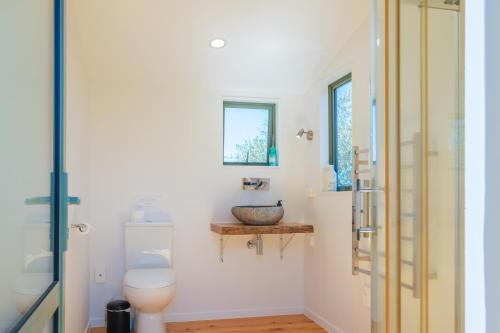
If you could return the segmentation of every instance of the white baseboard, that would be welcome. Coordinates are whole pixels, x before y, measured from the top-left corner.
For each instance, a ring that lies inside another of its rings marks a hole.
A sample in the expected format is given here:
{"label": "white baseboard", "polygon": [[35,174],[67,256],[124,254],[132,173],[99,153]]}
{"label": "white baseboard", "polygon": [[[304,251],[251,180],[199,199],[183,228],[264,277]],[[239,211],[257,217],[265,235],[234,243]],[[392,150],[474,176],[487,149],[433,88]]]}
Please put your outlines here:
{"label": "white baseboard", "polygon": [[86,326],[86,327],[83,332],[84,333],[90,333],[90,321],[89,321]]}
{"label": "white baseboard", "polygon": [[104,327],[105,327],[106,323],[105,322],[105,318],[103,317],[99,318],[91,318],[89,324],[89,328]]}
{"label": "white baseboard", "polygon": [[305,310],[301,307],[283,307],[281,308],[263,308],[253,309],[231,310],[221,311],[199,312],[170,313],[166,313],[165,318],[166,322],[180,322],[204,320],[216,320],[225,319],[242,318],[266,316],[290,315],[293,314],[302,314]]}
{"label": "white baseboard", "polygon": [[[181,322],[205,320],[215,320],[226,319],[241,318],[265,316],[292,315],[290,314],[303,314],[305,310],[301,307],[281,307],[279,308],[268,308],[250,309],[234,310],[218,311],[196,312],[182,312],[166,313],[164,317],[166,322]],[[103,318],[91,318],[90,323],[90,327],[105,327],[105,319]]]}
{"label": "white baseboard", "polygon": [[345,333],[345,332],[327,320],[323,317],[317,314],[311,310],[307,308],[306,308],[304,312],[304,316],[305,315],[309,318],[315,322],[329,333]]}

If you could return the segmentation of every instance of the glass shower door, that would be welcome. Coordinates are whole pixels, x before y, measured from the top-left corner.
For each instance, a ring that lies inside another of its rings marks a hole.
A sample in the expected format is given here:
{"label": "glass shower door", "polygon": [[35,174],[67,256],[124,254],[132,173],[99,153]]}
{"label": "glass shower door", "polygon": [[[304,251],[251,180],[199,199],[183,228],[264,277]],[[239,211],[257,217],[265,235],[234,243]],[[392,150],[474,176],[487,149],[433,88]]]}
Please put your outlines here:
{"label": "glass shower door", "polygon": [[400,219],[401,231],[399,238],[401,245],[401,332],[463,332],[462,307],[463,217],[462,184],[462,135],[463,117],[460,102],[460,63],[461,59],[460,20],[460,1],[447,1],[429,0],[425,1],[401,1],[399,14],[400,18],[400,148],[401,152],[400,167],[401,179],[400,198],[401,212]]}
{"label": "glass shower door", "polygon": [[0,187],[0,210],[2,214],[0,238],[0,332],[47,332],[58,329],[58,321],[53,318],[61,315],[62,311],[57,312],[60,302],[62,279],[62,252],[65,242],[65,180],[62,165],[62,135],[63,131],[62,112],[62,2],[51,0],[0,0],[0,42],[2,46],[0,61],[0,154],[1,158]]}
{"label": "glass shower door", "polygon": [[384,188],[384,194],[374,194],[372,199],[374,211],[372,225],[376,226],[376,233],[372,239],[371,259],[372,295],[372,332],[419,333],[456,333],[463,332],[463,153],[462,63],[463,45],[461,1],[453,0],[373,0],[373,42],[372,95],[374,108],[372,124],[373,149],[377,156],[373,170],[373,182]]}

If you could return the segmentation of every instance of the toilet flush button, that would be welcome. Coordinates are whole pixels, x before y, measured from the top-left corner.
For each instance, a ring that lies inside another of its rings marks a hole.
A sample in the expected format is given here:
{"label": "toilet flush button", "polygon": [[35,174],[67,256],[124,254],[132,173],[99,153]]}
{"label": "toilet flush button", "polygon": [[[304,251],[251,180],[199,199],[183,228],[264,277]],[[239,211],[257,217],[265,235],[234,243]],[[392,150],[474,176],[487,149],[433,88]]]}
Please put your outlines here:
{"label": "toilet flush button", "polygon": [[99,264],[95,266],[95,282],[99,284],[102,284],[106,282],[106,268],[104,264]]}

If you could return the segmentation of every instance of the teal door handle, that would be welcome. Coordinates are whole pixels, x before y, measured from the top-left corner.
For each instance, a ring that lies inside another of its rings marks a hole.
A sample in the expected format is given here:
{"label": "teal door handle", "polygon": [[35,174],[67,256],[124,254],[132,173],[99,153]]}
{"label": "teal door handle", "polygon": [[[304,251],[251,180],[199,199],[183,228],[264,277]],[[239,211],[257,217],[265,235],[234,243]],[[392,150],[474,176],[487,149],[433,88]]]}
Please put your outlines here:
{"label": "teal door handle", "polygon": [[[64,252],[67,250],[68,236],[69,238],[68,221],[68,205],[80,205],[82,200],[78,197],[68,196],[67,191],[68,188],[67,183],[67,173],[62,172],[57,189],[59,192],[58,202],[55,202],[56,184],[54,172],[51,175],[51,196],[47,196],[33,197],[25,199],[25,205],[46,205],[50,206],[50,222],[50,239],[51,241],[50,248],[52,252],[55,248],[57,243],[59,251]],[[58,238],[56,244],[54,236]]]}
{"label": "teal door handle", "polygon": [[28,205],[49,205],[51,202],[51,197],[32,197],[34,198],[29,198],[25,199],[25,204]]}
{"label": "teal door handle", "polygon": [[[51,197],[32,197],[34,198],[29,198],[25,199],[25,204],[28,205],[49,205],[51,202]],[[68,196],[66,201],[68,205],[80,205],[82,200],[78,197],[74,197]]]}
{"label": "teal door handle", "polygon": [[80,205],[81,203],[81,199],[79,197],[75,197],[69,196],[67,198],[67,204],[70,205]]}

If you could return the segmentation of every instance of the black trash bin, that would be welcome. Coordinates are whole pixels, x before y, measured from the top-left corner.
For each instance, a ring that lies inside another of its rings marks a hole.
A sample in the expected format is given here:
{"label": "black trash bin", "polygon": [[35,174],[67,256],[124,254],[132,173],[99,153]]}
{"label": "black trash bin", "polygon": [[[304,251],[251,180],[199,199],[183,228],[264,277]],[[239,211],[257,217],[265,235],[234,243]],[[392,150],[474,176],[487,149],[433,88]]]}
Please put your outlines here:
{"label": "black trash bin", "polygon": [[115,300],[108,303],[106,307],[106,315],[107,329],[107,333],[130,333],[130,303],[124,300]]}

